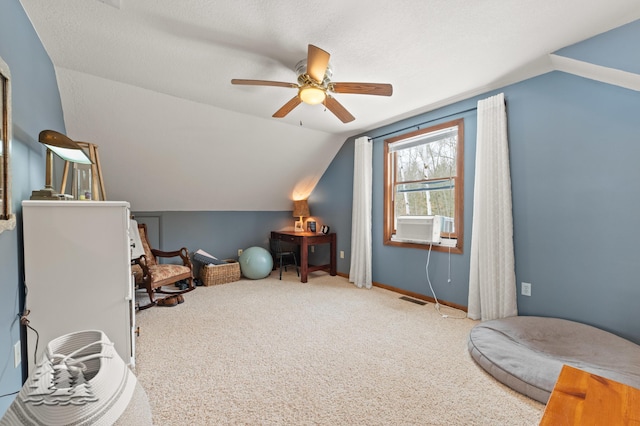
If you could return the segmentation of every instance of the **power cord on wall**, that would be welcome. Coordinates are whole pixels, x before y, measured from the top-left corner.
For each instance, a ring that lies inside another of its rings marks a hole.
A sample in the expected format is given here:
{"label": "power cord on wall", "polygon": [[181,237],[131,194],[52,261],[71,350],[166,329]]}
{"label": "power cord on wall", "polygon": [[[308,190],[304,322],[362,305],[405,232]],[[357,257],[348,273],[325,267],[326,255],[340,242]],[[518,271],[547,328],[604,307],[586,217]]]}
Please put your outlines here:
{"label": "power cord on wall", "polygon": [[16,391],[9,393],[1,395],[0,394],[0,398],[2,398],[10,396],[16,395],[21,391],[19,390],[17,391]]}
{"label": "power cord on wall", "polygon": [[21,324],[25,326],[36,334],[36,341],[34,351],[34,365],[38,363],[37,362],[36,355],[38,351],[39,341],[39,334],[37,330],[29,325],[30,321],[27,317],[30,313],[30,310],[26,310],[21,316],[19,313]]}
{"label": "power cord on wall", "polygon": [[448,250],[448,278],[447,282],[450,283],[452,282],[451,273],[451,248],[449,245]]}
{"label": "power cord on wall", "polygon": [[[429,277],[429,269],[430,257],[432,249],[432,244],[430,244],[429,247],[427,259],[425,268],[427,281],[434,298],[435,302],[435,308],[438,313],[444,318],[460,319],[464,319],[467,317],[465,312],[464,316],[451,316],[447,314],[442,313],[440,309],[440,304],[438,300]],[[449,282],[451,280],[449,274]],[[455,309],[454,307],[449,309]]]}
{"label": "power cord on wall", "polygon": [[37,356],[39,344],[39,335],[38,331],[29,325],[30,323],[29,319],[27,318],[31,311],[28,308],[28,303],[29,289],[25,281],[24,285],[25,297],[24,307],[24,311],[22,315],[20,315],[20,323],[35,333],[36,337],[35,347],[33,353],[33,364],[36,365],[37,363]]}
{"label": "power cord on wall", "polygon": [[[9,350],[7,356],[7,361],[0,372],[0,378],[3,378],[7,370],[8,365],[10,364],[10,360],[12,359],[13,345],[9,344],[8,346]],[[22,318],[21,314],[17,314],[17,319],[11,322],[9,326],[9,335],[11,335],[11,330],[17,321],[21,321],[19,322],[22,323]],[[0,398],[4,398],[10,396],[16,395],[20,392],[20,388],[19,390],[0,395]],[[15,299],[15,303],[18,304],[19,294],[19,290],[16,286]]]}
{"label": "power cord on wall", "polygon": [[[29,325],[29,319],[27,318],[30,312],[31,311],[27,310],[21,314],[16,314],[20,321],[20,324],[25,326],[36,334],[36,340],[34,354],[34,365],[36,362],[36,354],[38,349],[39,339],[39,335],[38,331]],[[0,395],[0,398],[3,398],[9,396],[15,395],[19,393],[21,389],[16,391]]]}

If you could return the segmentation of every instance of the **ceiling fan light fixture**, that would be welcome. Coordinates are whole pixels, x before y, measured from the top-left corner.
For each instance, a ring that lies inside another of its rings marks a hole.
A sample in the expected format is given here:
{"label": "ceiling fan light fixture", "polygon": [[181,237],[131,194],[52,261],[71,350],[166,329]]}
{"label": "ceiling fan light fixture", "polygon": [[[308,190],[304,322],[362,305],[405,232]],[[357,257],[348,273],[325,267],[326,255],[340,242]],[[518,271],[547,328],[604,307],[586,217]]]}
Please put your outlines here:
{"label": "ceiling fan light fixture", "polygon": [[324,90],[320,88],[311,86],[301,87],[299,91],[299,98],[305,103],[312,105],[316,105],[321,103],[326,99],[326,94]]}

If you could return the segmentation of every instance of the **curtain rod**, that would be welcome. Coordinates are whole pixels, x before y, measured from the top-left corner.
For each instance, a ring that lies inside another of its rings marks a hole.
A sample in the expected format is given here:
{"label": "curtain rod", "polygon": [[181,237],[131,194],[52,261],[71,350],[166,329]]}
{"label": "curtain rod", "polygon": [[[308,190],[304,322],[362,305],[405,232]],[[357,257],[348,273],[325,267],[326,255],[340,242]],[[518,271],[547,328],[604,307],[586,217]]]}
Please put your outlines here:
{"label": "curtain rod", "polygon": [[477,107],[473,107],[462,111],[457,112],[444,116],[436,118],[423,122],[416,124],[397,130],[381,135],[369,139],[372,141],[376,139],[382,138],[402,132],[415,128],[420,129],[420,126],[451,117],[473,111],[477,110]]}

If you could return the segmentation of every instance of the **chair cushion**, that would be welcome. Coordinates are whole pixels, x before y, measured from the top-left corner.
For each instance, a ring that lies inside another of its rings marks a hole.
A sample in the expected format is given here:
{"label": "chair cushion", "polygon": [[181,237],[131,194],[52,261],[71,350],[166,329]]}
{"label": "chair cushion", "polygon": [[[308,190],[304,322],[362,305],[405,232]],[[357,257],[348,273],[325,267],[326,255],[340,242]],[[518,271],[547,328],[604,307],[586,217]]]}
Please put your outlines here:
{"label": "chair cushion", "polygon": [[152,252],[152,250],[148,241],[146,233],[146,229],[144,226],[140,226],[139,229],[140,238],[142,242],[144,249],[147,265],[151,266],[157,264],[156,259]]}
{"label": "chair cushion", "polygon": [[191,269],[188,267],[183,265],[169,264],[157,264],[149,266],[149,271],[151,275],[152,283],[160,282],[164,280],[182,275],[191,276]]}
{"label": "chair cushion", "polygon": [[135,264],[131,266],[131,271],[134,276],[134,280],[135,284],[141,284],[143,281],[143,271],[142,269],[139,265]]}
{"label": "chair cushion", "polygon": [[[157,264],[149,266],[149,270],[151,275],[151,285],[155,288],[154,284],[170,278],[185,275],[185,278],[191,276],[191,271],[187,266],[172,264]],[[135,284],[143,284],[143,273],[142,268],[138,265],[132,265],[131,270],[134,276]]]}

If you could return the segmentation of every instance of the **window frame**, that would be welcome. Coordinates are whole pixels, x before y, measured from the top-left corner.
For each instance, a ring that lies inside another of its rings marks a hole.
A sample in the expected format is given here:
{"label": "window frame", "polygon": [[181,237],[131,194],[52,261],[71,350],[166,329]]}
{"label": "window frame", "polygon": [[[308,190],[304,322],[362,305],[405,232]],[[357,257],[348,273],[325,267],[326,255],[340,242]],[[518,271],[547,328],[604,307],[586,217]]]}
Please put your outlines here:
{"label": "window frame", "polygon": [[[464,119],[461,118],[400,135],[384,141],[384,198],[383,221],[383,244],[391,246],[422,249],[427,249],[431,248],[435,251],[441,251],[459,254],[463,254],[464,230]],[[395,211],[393,197],[395,181],[394,170],[392,166],[393,157],[390,153],[389,145],[411,138],[441,130],[450,127],[457,127],[458,132],[457,141],[455,188],[454,201],[455,199],[454,217],[456,241],[456,245],[452,246],[441,244],[406,242],[391,240],[395,232]]]}
{"label": "window frame", "polygon": [[11,161],[10,157],[11,151],[12,127],[11,112],[11,77],[8,65],[7,65],[0,56],[0,142],[1,145],[0,154],[0,233],[6,230],[14,230],[16,223],[16,218],[13,212],[11,202]]}

